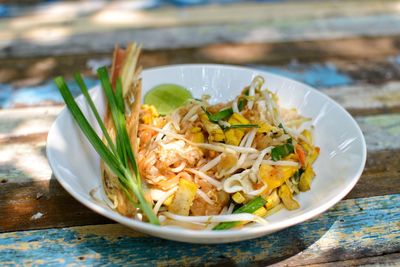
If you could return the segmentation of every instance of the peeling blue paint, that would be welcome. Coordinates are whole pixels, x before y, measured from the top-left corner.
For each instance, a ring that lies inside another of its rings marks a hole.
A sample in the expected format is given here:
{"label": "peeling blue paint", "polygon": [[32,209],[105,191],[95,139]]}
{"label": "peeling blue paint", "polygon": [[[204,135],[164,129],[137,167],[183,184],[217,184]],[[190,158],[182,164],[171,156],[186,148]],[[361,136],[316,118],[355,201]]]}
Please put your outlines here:
{"label": "peeling blue paint", "polygon": [[323,88],[339,86],[346,86],[354,83],[353,79],[348,75],[337,70],[337,68],[332,64],[313,64],[309,65],[303,64],[293,63],[285,67],[277,67],[258,65],[250,65],[250,67],[271,72],[280,75],[305,83],[317,88]]}
{"label": "peeling blue paint", "polygon": [[[0,108],[8,108],[13,107],[19,105],[36,105],[47,101],[57,103],[62,103],[63,101],[61,96],[56,86],[52,80],[37,86],[32,86],[18,89],[14,88],[10,85],[4,84],[0,84]],[[80,91],[76,84],[72,81],[67,81],[68,85],[70,88],[73,95],[76,96],[80,94]],[[85,78],[85,82],[88,88],[90,88],[98,84],[97,80],[89,78]]]}
{"label": "peeling blue paint", "polygon": [[[39,259],[44,262],[43,266],[56,266],[68,264],[91,266],[153,266],[159,264],[171,266],[194,265],[203,265],[207,263],[243,266],[253,263],[257,260],[262,260],[256,265],[267,265],[273,261],[294,255],[310,246],[328,234],[329,238],[335,238],[334,249],[342,249],[348,253],[366,253],[370,250],[378,254],[389,250],[398,251],[400,247],[400,194],[389,195],[343,201],[327,212],[317,218],[273,234],[253,240],[230,244],[204,245],[188,244],[164,240],[149,236],[139,237],[116,236],[112,237],[103,236],[91,233],[86,234],[76,231],[72,228],[40,230],[0,234],[0,248],[1,246],[0,263],[11,262],[17,264],[25,265]],[[315,253],[321,253],[317,247],[310,249]]]}
{"label": "peeling blue paint", "polygon": [[[250,67],[275,73],[310,85],[317,88],[324,88],[336,86],[346,86],[355,82],[347,75],[337,70],[336,66],[329,64],[313,64],[309,65],[293,63],[285,67],[277,67],[261,65],[250,65]],[[17,89],[10,85],[6,84],[0,84],[0,108],[10,108],[19,105],[38,105],[44,102],[49,101],[56,103],[62,103],[62,99],[53,81],[49,81],[37,86],[33,86]],[[69,81],[68,83],[72,91],[75,96],[80,94],[79,90],[73,82]],[[88,78],[84,78],[89,88],[98,84],[97,80]]]}

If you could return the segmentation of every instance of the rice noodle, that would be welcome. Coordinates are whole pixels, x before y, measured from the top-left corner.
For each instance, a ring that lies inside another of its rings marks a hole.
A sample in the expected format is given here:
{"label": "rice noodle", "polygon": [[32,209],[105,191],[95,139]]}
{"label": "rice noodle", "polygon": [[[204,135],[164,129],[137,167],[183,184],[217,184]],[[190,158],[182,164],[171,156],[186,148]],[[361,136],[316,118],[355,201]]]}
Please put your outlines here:
{"label": "rice noodle", "polygon": [[233,211],[235,206],[233,203],[230,203],[229,207],[226,212],[226,214],[232,214]]}
{"label": "rice noodle", "polygon": [[264,225],[268,223],[266,220],[259,216],[253,214],[247,213],[243,213],[223,215],[201,216],[184,216],[178,215],[168,212],[164,212],[161,214],[165,216],[168,218],[178,221],[194,223],[212,223],[216,222],[218,223],[222,222],[239,221],[250,221],[257,222]]}
{"label": "rice noodle", "polygon": [[[156,137],[155,141],[157,142],[161,141],[162,137],[166,134],[164,134],[161,132],[159,132]],[[171,122],[167,122],[169,123],[166,123],[162,129],[163,130],[168,130],[171,124]]]}
{"label": "rice noodle", "polygon": [[201,167],[200,166],[199,171],[204,172],[205,172],[211,169],[217,165],[221,160],[222,156],[222,154],[219,155]]}
{"label": "rice noodle", "polygon": [[174,111],[176,112],[172,113],[171,117],[173,126],[174,126],[177,131],[180,131],[180,121],[181,119],[178,111]]}
{"label": "rice noodle", "polygon": [[[241,154],[243,155],[240,155],[239,159],[236,165],[236,166],[233,167],[226,172],[225,171],[225,175],[230,174],[241,168],[241,167],[245,161],[247,156],[246,154]],[[251,146],[257,132],[257,129],[254,129],[249,132],[244,144],[241,143],[240,145],[244,145],[244,148],[246,148]],[[258,153],[258,150],[257,151]]]}
{"label": "rice noodle", "polygon": [[141,125],[145,128],[148,128],[153,130],[164,134],[170,137],[184,141],[191,145],[206,149],[213,150],[219,152],[224,152],[233,153],[237,152],[242,153],[256,153],[260,152],[257,149],[249,147],[245,147],[245,148],[237,146],[229,145],[221,143],[199,143],[193,142],[187,139],[182,135],[166,130],[143,124]]}
{"label": "rice noodle", "polygon": [[213,200],[210,198],[208,196],[205,192],[200,189],[199,188],[196,192],[196,194],[209,204],[212,205],[214,205],[215,204]]}
{"label": "rice noodle", "polygon": [[262,187],[256,190],[250,191],[245,193],[248,195],[253,196],[257,196],[261,194],[264,190],[268,188],[268,186],[267,185],[263,185]]}
{"label": "rice noodle", "polygon": [[271,146],[270,146],[261,151],[258,157],[254,163],[254,164],[251,169],[250,177],[253,182],[255,182],[257,181],[257,177],[256,175],[258,171],[260,165],[263,159],[267,153],[270,153],[273,147]]}
{"label": "rice noodle", "polygon": [[[247,176],[250,171],[251,170],[246,170],[242,172],[235,174],[230,177],[225,179],[223,182],[223,188],[225,192],[230,193],[234,193],[240,191],[244,191],[245,189],[245,187],[242,180],[245,176]],[[236,184],[240,183],[239,184],[239,185]]]}
{"label": "rice noodle", "polygon": [[192,122],[196,120],[197,118],[198,120],[198,114],[196,114],[192,116],[188,121]]}
{"label": "rice noodle", "polygon": [[[257,89],[260,89],[264,82],[264,79],[260,76],[256,76],[253,80],[250,86],[249,91],[249,97],[254,97],[256,88]],[[250,99],[247,104],[248,109],[252,109],[253,107],[254,101],[251,99]]]}
{"label": "rice noodle", "polygon": [[272,165],[279,166],[290,166],[297,167],[300,165],[296,162],[292,161],[280,161],[266,160],[262,160],[262,164]]}
{"label": "rice noodle", "polygon": [[196,175],[205,180],[216,187],[219,190],[223,189],[222,188],[222,183],[219,181],[215,179],[200,171],[194,169],[188,168],[186,169],[190,172],[191,172]]}
{"label": "rice noodle", "polygon": [[174,168],[170,168],[171,171],[175,173],[181,172],[185,167],[186,166],[186,162],[184,161],[182,161],[180,165]]}
{"label": "rice noodle", "polygon": [[238,98],[235,98],[232,103],[232,109],[234,113],[239,113],[238,104]]}
{"label": "rice noodle", "polygon": [[196,104],[194,104],[192,108],[188,111],[182,119],[182,123],[183,123],[190,119],[194,115],[195,115],[200,106]]}
{"label": "rice noodle", "polygon": [[165,193],[164,195],[160,197],[160,198],[157,202],[153,208],[154,213],[157,214],[161,206],[166,200],[169,197],[173,194],[175,193],[175,192],[178,188],[178,186],[176,186],[166,192]]}

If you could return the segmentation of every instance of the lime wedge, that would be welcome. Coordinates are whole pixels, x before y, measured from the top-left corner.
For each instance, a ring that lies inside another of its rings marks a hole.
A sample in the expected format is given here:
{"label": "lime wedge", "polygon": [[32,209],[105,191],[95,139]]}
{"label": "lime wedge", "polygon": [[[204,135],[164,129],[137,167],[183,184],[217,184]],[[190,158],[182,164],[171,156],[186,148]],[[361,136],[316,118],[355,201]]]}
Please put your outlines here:
{"label": "lime wedge", "polygon": [[166,115],[170,113],[184,104],[188,99],[192,98],[192,94],[185,88],[181,86],[174,84],[163,84],[156,86],[146,93],[144,97],[144,104],[152,105],[156,107],[157,111],[162,115]]}

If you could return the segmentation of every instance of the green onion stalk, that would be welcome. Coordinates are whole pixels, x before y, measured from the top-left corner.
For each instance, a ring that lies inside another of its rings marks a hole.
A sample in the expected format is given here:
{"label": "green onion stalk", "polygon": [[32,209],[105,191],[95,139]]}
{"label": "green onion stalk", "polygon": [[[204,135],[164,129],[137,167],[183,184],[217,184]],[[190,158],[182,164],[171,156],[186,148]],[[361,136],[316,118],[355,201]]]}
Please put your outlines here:
{"label": "green onion stalk", "polygon": [[125,193],[129,201],[137,208],[141,209],[144,214],[152,224],[159,225],[158,218],[152,209],[152,205],[146,200],[142,187],[142,183],[126,127],[125,106],[122,91],[122,85],[121,80],[117,80],[115,92],[112,88],[106,67],[102,67],[97,70],[98,76],[107,99],[116,131],[116,140],[113,142],[90,96],[87,88],[80,74],[76,74],[74,77],[93,113],[98,123],[105,138],[106,145],[97,134],[90,124],[77,104],[68,87],[63,77],[58,77],[54,80],[62,96],[69,111],[84,134],[101,158],[109,168],[118,178],[121,188]]}

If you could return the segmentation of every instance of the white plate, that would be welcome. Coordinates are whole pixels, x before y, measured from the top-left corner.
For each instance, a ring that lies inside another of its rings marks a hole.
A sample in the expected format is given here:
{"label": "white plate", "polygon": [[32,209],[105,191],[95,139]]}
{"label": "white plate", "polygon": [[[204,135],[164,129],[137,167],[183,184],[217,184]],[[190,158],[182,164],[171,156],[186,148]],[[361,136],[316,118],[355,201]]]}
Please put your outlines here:
{"label": "white plate", "polygon": [[[315,129],[315,144],[321,148],[321,154],[314,165],[316,175],[310,191],[300,194],[296,197],[302,207],[294,211],[283,210],[268,218],[269,224],[265,226],[258,225],[237,230],[215,231],[199,231],[169,227],[160,227],[134,220],[123,216],[105,206],[100,205],[90,197],[89,192],[100,185],[100,176],[99,157],[75,124],[67,109],[63,109],[51,128],[47,139],[47,155],[52,169],[59,182],[72,196],[89,208],[111,219],[141,232],[167,239],[195,243],[220,243],[244,240],[262,236],[305,221],[325,211],[343,198],[354,186],[358,180],[364,168],[366,157],[366,144],[361,131],[354,119],[339,105],[327,96],[308,86],[286,78],[265,72],[247,68],[219,65],[176,65],[146,70],[142,72],[144,93],[156,85],[164,83],[174,83],[184,86],[190,90],[196,98],[204,94],[210,94],[215,101],[228,101],[241,92],[242,88],[249,84],[254,76],[261,75],[265,78],[266,84],[272,91],[278,92],[281,104],[286,107],[296,107],[302,115],[312,118]],[[100,113],[104,114],[104,100],[102,91],[98,88],[94,88],[91,92]],[[95,121],[81,95],[77,99],[83,111],[95,126]]]}

